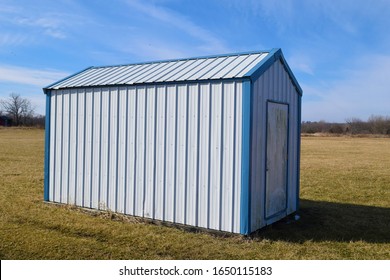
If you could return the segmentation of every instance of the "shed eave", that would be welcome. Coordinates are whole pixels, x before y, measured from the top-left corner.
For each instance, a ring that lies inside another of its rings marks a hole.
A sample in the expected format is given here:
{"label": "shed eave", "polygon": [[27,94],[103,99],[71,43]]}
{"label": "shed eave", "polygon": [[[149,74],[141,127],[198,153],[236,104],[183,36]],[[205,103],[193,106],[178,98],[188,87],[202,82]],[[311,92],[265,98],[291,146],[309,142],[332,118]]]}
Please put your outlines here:
{"label": "shed eave", "polygon": [[94,66],[91,66],[68,76],[49,85],[43,88],[44,95],[45,94],[47,94],[47,91],[51,89],[58,89],[54,86],[65,81],[66,80],[71,78],[79,74],[92,68],[94,68]]}

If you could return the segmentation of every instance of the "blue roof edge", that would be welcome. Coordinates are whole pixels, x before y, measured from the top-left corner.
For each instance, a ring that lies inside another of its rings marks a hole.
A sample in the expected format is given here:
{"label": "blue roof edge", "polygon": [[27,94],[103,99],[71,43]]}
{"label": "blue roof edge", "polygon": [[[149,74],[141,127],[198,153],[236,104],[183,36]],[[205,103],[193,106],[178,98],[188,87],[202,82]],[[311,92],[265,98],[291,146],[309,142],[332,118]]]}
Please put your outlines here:
{"label": "blue roof edge", "polygon": [[281,48],[273,48],[268,54],[268,55],[249,71],[244,76],[250,77],[251,80],[254,81],[258,78],[267,70],[268,70],[275,61],[280,60],[281,62],[288,74],[299,94],[300,95],[302,96],[303,91],[294,75],[285,58],[282,52]]}
{"label": "blue roof edge", "polygon": [[64,78],[50,84],[45,87],[43,87],[43,91],[45,95],[49,89],[55,85],[60,83],[77,75],[89,69],[93,68],[95,67],[92,66],[88,67],[82,70],[68,76]]}

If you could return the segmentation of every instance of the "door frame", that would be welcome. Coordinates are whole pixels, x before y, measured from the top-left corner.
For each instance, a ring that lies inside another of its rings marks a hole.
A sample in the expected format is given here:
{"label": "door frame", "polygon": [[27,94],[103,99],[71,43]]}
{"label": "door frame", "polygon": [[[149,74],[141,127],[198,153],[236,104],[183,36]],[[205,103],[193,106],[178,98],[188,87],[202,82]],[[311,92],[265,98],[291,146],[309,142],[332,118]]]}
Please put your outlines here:
{"label": "door frame", "polygon": [[[264,198],[263,202],[264,204],[263,211],[264,215],[264,220],[267,222],[272,219],[277,220],[280,215],[286,213],[288,204],[288,197],[289,193],[288,191],[289,161],[289,149],[290,127],[290,104],[286,102],[279,101],[270,99],[266,99],[266,107],[265,130],[265,152],[264,175]],[[279,104],[283,105],[287,105],[287,130],[286,134],[287,148],[286,154],[287,153],[285,178],[286,180],[285,190],[286,194],[285,207],[280,211],[269,216],[266,216],[267,184],[267,170],[268,148],[268,130],[269,108],[269,103]]]}

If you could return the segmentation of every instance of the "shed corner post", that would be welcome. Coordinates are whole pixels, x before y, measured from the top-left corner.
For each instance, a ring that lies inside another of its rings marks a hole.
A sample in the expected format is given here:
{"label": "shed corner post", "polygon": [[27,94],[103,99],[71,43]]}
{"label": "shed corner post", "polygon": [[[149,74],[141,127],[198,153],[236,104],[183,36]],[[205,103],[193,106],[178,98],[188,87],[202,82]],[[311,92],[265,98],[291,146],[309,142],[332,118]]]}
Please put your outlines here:
{"label": "shed corner post", "polygon": [[302,119],[301,121],[302,96],[300,93],[298,96],[298,127],[297,138],[298,136],[297,143],[297,172],[296,201],[296,211],[298,211],[300,206],[300,167],[301,147],[301,125]]}
{"label": "shed corner post", "polygon": [[250,158],[251,136],[251,115],[252,107],[251,109],[252,97],[252,84],[251,80],[243,80],[242,97],[242,138],[241,181],[240,223],[240,233],[244,235],[249,235],[251,232],[251,223],[250,219],[251,211],[251,203],[250,180]]}
{"label": "shed corner post", "polygon": [[49,175],[50,157],[50,123],[51,101],[50,96],[51,98],[51,94],[50,90],[44,89],[44,93],[46,94],[46,101],[45,122],[45,142],[44,163],[44,201],[49,201],[49,181],[50,173]]}

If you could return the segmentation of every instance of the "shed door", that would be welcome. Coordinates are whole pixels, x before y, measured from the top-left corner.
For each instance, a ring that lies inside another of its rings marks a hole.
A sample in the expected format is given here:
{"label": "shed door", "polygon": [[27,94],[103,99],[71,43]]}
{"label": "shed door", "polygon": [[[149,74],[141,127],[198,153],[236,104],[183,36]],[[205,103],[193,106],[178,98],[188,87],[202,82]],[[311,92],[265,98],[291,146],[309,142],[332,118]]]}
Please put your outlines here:
{"label": "shed door", "polygon": [[265,218],[268,219],[278,215],[286,210],[287,198],[287,171],[288,131],[288,105],[286,104],[272,102],[268,101],[267,104],[267,138],[266,171],[265,211]]}

